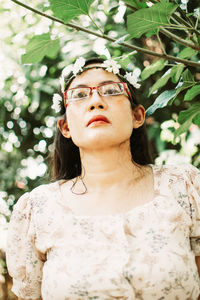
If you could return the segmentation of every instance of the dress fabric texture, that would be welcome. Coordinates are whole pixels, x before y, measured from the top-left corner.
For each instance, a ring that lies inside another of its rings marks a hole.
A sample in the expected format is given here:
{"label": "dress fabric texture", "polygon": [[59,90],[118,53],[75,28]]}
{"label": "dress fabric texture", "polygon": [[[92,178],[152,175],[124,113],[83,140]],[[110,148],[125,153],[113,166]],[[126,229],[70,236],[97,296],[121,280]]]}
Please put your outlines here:
{"label": "dress fabric texture", "polygon": [[6,257],[8,270],[13,279],[12,291],[19,297],[27,299],[59,300],[96,299],[107,300],[111,299],[170,300],[197,300],[200,293],[200,282],[194,256],[200,256],[200,170],[189,164],[176,166],[172,165],[157,166],[151,165],[154,175],[154,199],[125,213],[109,215],[78,216],[68,207],[61,194],[59,182],[39,186],[31,192],[23,195],[14,207],[9,227]]}

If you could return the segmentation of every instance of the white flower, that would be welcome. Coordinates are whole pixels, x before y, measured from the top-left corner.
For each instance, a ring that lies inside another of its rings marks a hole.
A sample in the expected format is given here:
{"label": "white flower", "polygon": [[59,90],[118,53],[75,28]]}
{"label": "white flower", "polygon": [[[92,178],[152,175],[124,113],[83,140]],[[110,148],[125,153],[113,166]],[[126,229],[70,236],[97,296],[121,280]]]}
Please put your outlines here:
{"label": "white flower", "polygon": [[109,72],[115,73],[113,74],[118,74],[119,72],[119,70],[121,67],[116,61],[112,59],[107,59],[109,60],[104,61],[104,63],[100,65],[105,68],[107,68],[105,69]]}
{"label": "white flower", "polygon": [[73,73],[75,76],[78,72],[82,72],[83,70],[82,68],[85,64],[85,59],[82,57],[81,57],[77,59],[74,64],[73,69]]}
{"label": "white flower", "polygon": [[62,101],[62,97],[58,94],[54,94],[53,97],[53,105],[50,107],[54,109],[57,114],[60,110],[61,109],[60,104]]}
{"label": "white flower", "polygon": [[66,77],[70,75],[69,74],[73,71],[73,64],[71,64],[67,66],[62,70],[62,75]]}
{"label": "white flower", "polygon": [[129,72],[129,74],[127,71],[124,77],[126,79],[128,79],[126,80],[130,82],[130,84],[131,84],[136,88],[140,88],[141,85],[137,83],[137,76],[133,73]]}
{"label": "white flower", "polygon": [[73,69],[73,65],[71,64],[69,65],[62,70],[61,76],[59,80],[60,80],[61,90],[63,94],[65,90],[65,77],[68,77],[70,73],[71,73]]}

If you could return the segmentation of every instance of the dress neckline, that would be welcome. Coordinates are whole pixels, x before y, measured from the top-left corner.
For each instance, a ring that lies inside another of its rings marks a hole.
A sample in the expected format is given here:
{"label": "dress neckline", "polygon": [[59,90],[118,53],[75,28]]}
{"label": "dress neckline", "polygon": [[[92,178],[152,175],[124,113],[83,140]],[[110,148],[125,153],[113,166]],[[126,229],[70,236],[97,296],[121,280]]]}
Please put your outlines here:
{"label": "dress neckline", "polygon": [[[157,196],[158,196],[156,193],[158,185],[157,171],[159,166],[151,164],[148,164],[148,166],[150,166],[152,170],[153,180],[154,195],[153,199],[143,204],[136,206],[129,210],[121,213],[109,214],[90,215],[78,215],[68,206],[67,206],[72,216],[76,218],[96,219],[107,218],[121,218],[129,215],[138,210],[142,210],[142,209],[147,207],[150,205],[154,204],[157,200]],[[63,205],[62,194],[59,184],[60,181],[57,181],[59,193],[59,197]]]}

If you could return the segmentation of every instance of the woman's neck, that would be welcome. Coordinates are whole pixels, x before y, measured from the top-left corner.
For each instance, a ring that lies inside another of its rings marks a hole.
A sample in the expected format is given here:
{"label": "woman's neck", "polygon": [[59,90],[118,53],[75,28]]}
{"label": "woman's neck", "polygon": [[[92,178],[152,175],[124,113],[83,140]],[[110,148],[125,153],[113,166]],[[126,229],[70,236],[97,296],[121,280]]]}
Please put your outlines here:
{"label": "woman's neck", "polygon": [[111,189],[115,187],[123,187],[127,186],[132,182],[138,178],[138,175],[142,176],[137,164],[133,163],[131,154],[130,149],[130,145],[129,141],[117,146],[113,146],[105,149],[97,149],[93,150],[89,149],[80,149],[80,153],[82,165],[82,176],[85,183],[89,191],[101,191],[105,189]]}

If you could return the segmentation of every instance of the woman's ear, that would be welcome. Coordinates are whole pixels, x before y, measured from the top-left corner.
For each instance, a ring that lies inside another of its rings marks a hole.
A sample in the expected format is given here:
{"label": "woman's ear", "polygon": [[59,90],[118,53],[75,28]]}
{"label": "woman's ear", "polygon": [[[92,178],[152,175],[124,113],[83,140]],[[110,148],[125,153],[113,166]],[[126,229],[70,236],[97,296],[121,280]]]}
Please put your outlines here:
{"label": "woman's ear", "polygon": [[135,109],[134,107],[133,114],[133,128],[137,129],[138,128],[142,126],[144,124],[145,120],[145,109],[142,105],[138,105]]}
{"label": "woman's ear", "polygon": [[58,120],[57,123],[59,129],[62,134],[65,138],[71,138],[70,129],[69,131],[68,125],[66,119],[61,118],[61,119]]}

